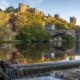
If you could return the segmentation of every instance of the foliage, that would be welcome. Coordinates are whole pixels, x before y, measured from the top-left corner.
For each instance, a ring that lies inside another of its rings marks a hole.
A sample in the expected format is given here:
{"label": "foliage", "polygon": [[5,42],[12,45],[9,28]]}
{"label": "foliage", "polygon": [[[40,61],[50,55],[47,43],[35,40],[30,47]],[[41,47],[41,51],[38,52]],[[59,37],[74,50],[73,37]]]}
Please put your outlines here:
{"label": "foliage", "polygon": [[57,18],[52,17],[54,18],[49,19],[51,18],[44,19],[44,21],[50,24],[54,24],[56,29],[71,29],[80,28],[80,26],[78,25],[74,25],[76,24],[69,23],[65,20],[61,18],[55,19]]}
{"label": "foliage", "polygon": [[21,34],[17,36],[17,39],[24,40],[28,42],[35,41],[42,41],[50,39],[49,38],[49,33],[48,32],[44,30],[42,26],[43,26],[43,22],[41,17],[39,15],[35,15],[31,13],[18,13],[17,18],[15,22],[15,24],[20,31],[22,31],[19,33]]}
{"label": "foliage", "polygon": [[3,11],[0,7],[0,12],[2,12]]}
{"label": "foliage", "polygon": [[15,8],[12,6],[10,6],[4,10],[4,12],[9,13],[13,11],[14,12],[15,12]]}
{"label": "foliage", "polygon": [[17,17],[15,22],[15,26],[16,25],[18,29],[22,29],[26,24],[27,26],[27,20],[26,13],[18,13],[16,17]]}
{"label": "foliage", "polygon": [[75,44],[76,43],[72,40],[70,41],[68,41],[64,42],[66,41],[62,42],[62,44],[61,49],[64,50],[72,48]]}
{"label": "foliage", "polygon": [[5,25],[8,21],[10,17],[8,13],[0,12],[0,26],[1,26]]}
{"label": "foliage", "polygon": [[[37,63],[42,61],[42,53],[45,53],[49,51],[49,44],[47,43],[29,43],[27,44],[16,44],[16,48],[17,48],[19,52],[20,50],[22,57],[23,55],[25,59],[26,57],[27,63]],[[18,58],[16,59],[19,59],[19,55]],[[34,58],[35,58],[35,59],[34,60]]]}
{"label": "foliage", "polygon": [[12,31],[8,28],[4,26],[0,27],[0,40],[12,40],[13,35]]}
{"label": "foliage", "polygon": [[42,28],[43,27],[39,27],[33,26],[35,27],[32,26],[28,26],[30,27],[24,27],[21,32],[20,35],[17,36],[17,39],[24,40],[28,42],[35,41],[44,41],[49,39],[49,33]]}
{"label": "foliage", "polygon": [[67,34],[63,34],[65,35],[62,35],[62,38],[63,40],[74,41],[74,38],[71,36]]}
{"label": "foliage", "polygon": [[[75,42],[74,38],[70,35],[66,34],[64,34],[63,36],[62,34],[62,39],[66,41],[67,42],[63,42],[64,47],[63,45],[64,50],[65,49],[68,49],[74,46]],[[66,45],[68,46],[65,46]]]}
{"label": "foliage", "polygon": [[54,24],[56,29],[69,29],[80,28],[80,26],[75,25],[71,23],[69,23],[65,20],[61,18],[57,19],[53,18],[55,17],[51,18],[46,18],[38,16],[40,15],[35,15],[32,13],[26,12],[28,13],[21,13],[19,12],[17,16],[17,19],[15,23],[17,26],[17,27],[21,27],[21,28],[25,26],[25,25],[28,26],[40,26],[38,25],[43,26],[44,26],[43,23]]}
{"label": "foliage", "polygon": [[15,22],[15,24],[17,27],[17,28],[21,29],[25,26],[42,26],[42,22],[43,22],[41,17],[39,15],[35,15],[31,13],[21,13],[19,12],[16,16],[17,18]]}
{"label": "foliage", "polygon": [[0,59],[5,61],[9,60],[10,57],[13,50],[12,49],[12,45],[11,47],[12,44],[3,43],[5,44],[1,43],[0,43],[0,47],[2,47],[9,46],[9,47],[4,49],[0,49]]}

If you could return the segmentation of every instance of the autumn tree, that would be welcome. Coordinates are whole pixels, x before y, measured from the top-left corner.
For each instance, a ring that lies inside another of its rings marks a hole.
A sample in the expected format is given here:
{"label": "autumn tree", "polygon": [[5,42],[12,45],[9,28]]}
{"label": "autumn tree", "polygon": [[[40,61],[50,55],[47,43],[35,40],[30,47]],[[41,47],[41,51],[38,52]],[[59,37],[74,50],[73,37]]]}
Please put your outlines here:
{"label": "autumn tree", "polygon": [[8,21],[10,17],[8,13],[0,12],[0,26],[6,25],[6,24]]}
{"label": "autumn tree", "polygon": [[27,20],[26,13],[19,13],[16,15],[16,19],[15,24],[17,27],[17,28],[21,30],[26,24],[27,26]]}

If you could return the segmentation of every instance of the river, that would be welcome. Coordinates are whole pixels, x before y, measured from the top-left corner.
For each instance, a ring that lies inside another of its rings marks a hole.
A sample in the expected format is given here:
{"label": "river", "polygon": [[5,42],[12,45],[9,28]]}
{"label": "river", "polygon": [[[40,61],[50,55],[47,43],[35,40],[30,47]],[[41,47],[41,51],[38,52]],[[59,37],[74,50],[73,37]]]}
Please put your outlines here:
{"label": "river", "polygon": [[[1,42],[0,47],[0,59],[6,61],[7,61],[11,64],[24,64],[33,63],[37,63],[52,62],[63,61],[76,60],[80,60],[80,43],[64,42],[54,42],[50,43],[49,41],[49,43],[45,42],[46,43],[40,42],[41,43],[36,42],[38,43],[34,43],[20,44],[12,44],[8,43],[2,44]],[[55,74],[53,70],[52,72],[47,74],[48,75],[43,75],[39,76],[31,77],[25,79],[25,77],[23,80],[67,80],[62,78],[63,79],[61,79],[58,77],[55,78],[54,76],[57,72],[57,70]],[[21,80],[23,79],[14,79],[17,80]],[[60,72],[62,72],[61,70]]]}

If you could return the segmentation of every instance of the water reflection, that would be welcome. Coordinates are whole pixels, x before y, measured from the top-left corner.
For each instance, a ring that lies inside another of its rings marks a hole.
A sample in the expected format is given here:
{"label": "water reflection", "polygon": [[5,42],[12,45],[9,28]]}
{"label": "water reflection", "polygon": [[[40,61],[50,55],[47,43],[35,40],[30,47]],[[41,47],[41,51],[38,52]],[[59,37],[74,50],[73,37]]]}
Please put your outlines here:
{"label": "water reflection", "polygon": [[78,43],[74,45],[74,43],[70,42],[71,43],[59,42],[61,43],[57,42],[55,42],[51,44],[49,43],[39,43],[23,44],[1,44],[0,46],[9,46],[9,47],[4,49],[0,49],[0,58],[1,60],[5,60],[13,64],[20,64],[35,63],[45,62],[54,61],[69,60],[80,60],[80,52],[79,47],[80,49],[80,43]]}
{"label": "water reflection", "polygon": [[[10,58],[11,54],[13,49],[11,44],[0,44],[0,60],[5,60],[5,61]],[[7,47],[6,48],[6,46],[7,46]],[[5,47],[5,48],[4,49],[4,47]]]}

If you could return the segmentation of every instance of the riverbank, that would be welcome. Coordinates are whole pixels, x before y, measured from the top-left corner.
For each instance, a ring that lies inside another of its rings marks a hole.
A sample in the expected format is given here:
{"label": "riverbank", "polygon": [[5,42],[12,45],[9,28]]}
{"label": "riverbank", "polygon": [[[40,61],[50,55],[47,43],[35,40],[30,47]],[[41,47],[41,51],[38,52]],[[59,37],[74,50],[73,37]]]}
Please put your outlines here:
{"label": "riverbank", "polygon": [[0,41],[0,43],[24,43],[24,41],[20,40],[4,40]]}
{"label": "riverbank", "polygon": [[[63,70],[55,71],[55,78],[58,78],[64,80],[80,80],[80,68],[72,68],[74,69],[69,69]],[[52,75],[53,75],[53,74],[52,73]]]}

